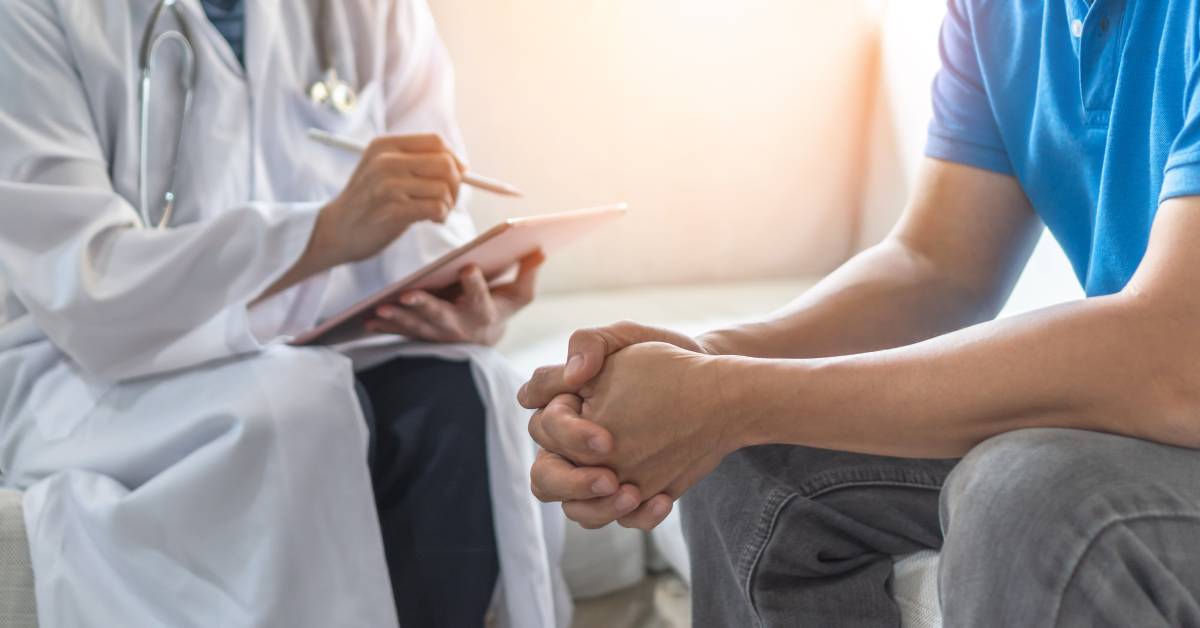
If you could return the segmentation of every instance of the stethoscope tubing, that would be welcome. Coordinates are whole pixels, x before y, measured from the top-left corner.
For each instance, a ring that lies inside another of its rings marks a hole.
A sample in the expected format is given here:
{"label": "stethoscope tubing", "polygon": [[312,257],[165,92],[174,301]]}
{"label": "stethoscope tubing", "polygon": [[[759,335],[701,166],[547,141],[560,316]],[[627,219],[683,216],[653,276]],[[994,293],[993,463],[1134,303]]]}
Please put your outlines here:
{"label": "stethoscope tubing", "polygon": [[[187,24],[182,18],[177,0],[161,0],[147,23],[139,53],[140,76],[139,99],[139,209],[143,227],[162,228],[169,224],[175,203],[174,191],[179,165],[179,160],[189,119],[196,82],[196,58]],[[184,69],[179,81],[184,92],[183,117],[178,129],[171,169],[159,219],[154,223],[150,213],[149,170],[150,114],[152,106],[151,78],[155,67],[155,58],[159,48],[168,43],[175,43],[183,53]],[[153,36],[164,9],[170,9],[180,25],[178,30],[170,30]]]}
{"label": "stethoscope tubing", "polygon": [[[176,201],[175,190],[184,140],[191,120],[191,113],[197,81],[197,62],[190,31],[179,6],[179,0],[159,0],[146,24],[139,49],[140,82],[139,89],[139,145],[138,186],[139,216],[144,228],[164,228],[170,224]],[[179,81],[184,92],[183,110],[166,190],[162,198],[161,210],[158,221],[152,220],[149,185],[150,119],[152,104],[152,76],[158,49],[166,43],[174,43],[182,50],[184,67]],[[308,91],[314,103],[327,106],[345,115],[357,105],[357,94],[351,85],[340,79],[330,62],[330,43],[326,39],[327,34],[323,28],[317,35],[319,52],[322,57],[318,62],[327,68]],[[157,25],[163,13],[169,9],[179,24],[178,29],[164,31],[156,36]],[[326,0],[322,0],[318,21],[324,12]],[[321,90],[328,96],[320,99],[315,95]]]}

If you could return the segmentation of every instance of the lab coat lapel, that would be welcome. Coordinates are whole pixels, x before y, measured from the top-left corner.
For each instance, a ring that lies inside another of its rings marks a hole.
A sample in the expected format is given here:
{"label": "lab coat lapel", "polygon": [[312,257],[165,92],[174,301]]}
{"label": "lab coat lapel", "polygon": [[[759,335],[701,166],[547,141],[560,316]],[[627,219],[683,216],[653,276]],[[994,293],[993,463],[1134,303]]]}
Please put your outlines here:
{"label": "lab coat lapel", "polygon": [[246,29],[245,54],[246,72],[253,92],[257,93],[262,85],[266,84],[272,75],[271,69],[278,60],[274,59],[279,50],[278,39],[280,35],[280,25],[278,0],[251,0],[246,2]]}
{"label": "lab coat lapel", "polygon": [[[214,54],[225,64],[238,74],[242,73],[241,66],[227,42],[208,18],[199,0],[178,0],[193,38],[192,44],[197,50],[197,57],[201,56],[200,51],[201,47],[212,49]],[[150,0],[150,6],[147,12],[147,19],[152,12],[157,0]],[[249,7],[257,3],[247,2],[247,12],[249,12]],[[138,30],[139,37],[142,31]]]}

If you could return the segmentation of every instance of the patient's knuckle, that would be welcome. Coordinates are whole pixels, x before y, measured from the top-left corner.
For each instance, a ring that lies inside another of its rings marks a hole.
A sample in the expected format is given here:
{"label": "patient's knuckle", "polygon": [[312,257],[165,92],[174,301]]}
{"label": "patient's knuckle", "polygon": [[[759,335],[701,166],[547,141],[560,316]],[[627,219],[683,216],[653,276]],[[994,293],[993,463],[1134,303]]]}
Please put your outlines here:
{"label": "patient's knuckle", "polygon": [[557,403],[548,407],[545,413],[544,420],[544,424],[547,430],[559,436],[565,435],[570,436],[572,431],[569,419],[571,418],[571,410],[562,403]]}
{"label": "patient's knuckle", "polygon": [[564,511],[568,518],[578,523],[581,527],[591,530],[602,528],[608,524],[610,520],[598,517],[593,514],[579,508],[574,504],[570,502],[564,502]]}
{"label": "patient's knuckle", "polygon": [[571,344],[581,343],[589,340],[596,335],[598,330],[595,328],[583,328],[575,331],[571,334],[570,339]]}
{"label": "patient's knuckle", "polygon": [[529,383],[531,391],[541,391],[541,387],[550,380],[554,373],[556,367],[552,366],[542,366],[535,369]]}
{"label": "patient's knuckle", "polygon": [[620,332],[627,332],[632,331],[641,327],[640,324],[632,320],[626,319],[621,320],[609,326],[612,330]]}

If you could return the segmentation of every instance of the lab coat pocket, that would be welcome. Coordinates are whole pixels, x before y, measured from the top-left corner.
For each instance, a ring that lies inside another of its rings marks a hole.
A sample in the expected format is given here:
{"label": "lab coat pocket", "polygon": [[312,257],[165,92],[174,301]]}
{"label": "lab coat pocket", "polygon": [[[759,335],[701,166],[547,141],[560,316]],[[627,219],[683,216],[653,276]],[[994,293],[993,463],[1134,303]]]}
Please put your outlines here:
{"label": "lab coat pocket", "polygon": [[382,96],[378,82],[373,82],[364,87],[359,93],[356,106],[349,112],[341,113],[326,105],[313,102],[306,93],[292,92],[290,101],[293,116],[299,126],[306,129],[313,128],[344,136],[366,143],[383,130],[384,122],[384,113],[382,105]]}
{"label": "lab coat pocket", "polygon": [[115,384],[95,381],[88,378],[77,365],[65,359],[59,361],[40,376],[31,391],[27,402],[29,411],[35,418],[42,437],[48,440],[56,440],[68,437],[88,418],[106,395],[114,388]]}
{"label": "lab coat pocket", "polygon": [[[370,83],[359,93],[357,105],[352,111],[342,114],[325,105],[314,103],[304,93],[292,93],[289,100],[290,114],[300,137],[309,129],[316,129],[367,144],[384,129],[384,115],[381,92],[378,83]],[[307,140],[301,154],[296,156],[301,167],[296,168],[293,190],[304,191],[309,201],[331,197],[341,190],[360,157],[353,152]]]}

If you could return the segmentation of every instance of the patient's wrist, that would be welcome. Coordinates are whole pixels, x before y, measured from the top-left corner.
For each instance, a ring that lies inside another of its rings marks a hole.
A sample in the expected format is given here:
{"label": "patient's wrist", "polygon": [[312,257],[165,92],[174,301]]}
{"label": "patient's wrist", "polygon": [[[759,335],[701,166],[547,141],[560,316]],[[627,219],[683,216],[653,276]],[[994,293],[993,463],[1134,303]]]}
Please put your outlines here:
{"label": "patient's wrist", "polygon": [[697,335],[694,340],[699,347],[701,353],[715,356],[728,355],[737,355],[737,352],[731,350],[732,344],[730,339],[728,330],[716,330]]}
{"label": "patient's wrist", "polygon": [[768,428],[761,419],[769,410],[770,400],[763,396],[763,377],[769,375],[770,361],[733,355],[718,355],[706,359],[706,367],[710,374],[706,379],[711,410],[710,419],[718,422],[722,435],[722,454],[728,454],[742,448],[769,442]]}
{"label": "patient's wrist", "polygon": [[734,450],[752,446],[787,443],[798,444],[811,435],[808,428],[814,428],[817,433],[821,432],[820,426],[804,425],[813,415],[812,410],[821,401],[819,393],[820,384],[814,380],[823,360],[773,359],[726,355],[711,358],[715,375],[715,387],[719,400],[715,402]]}

